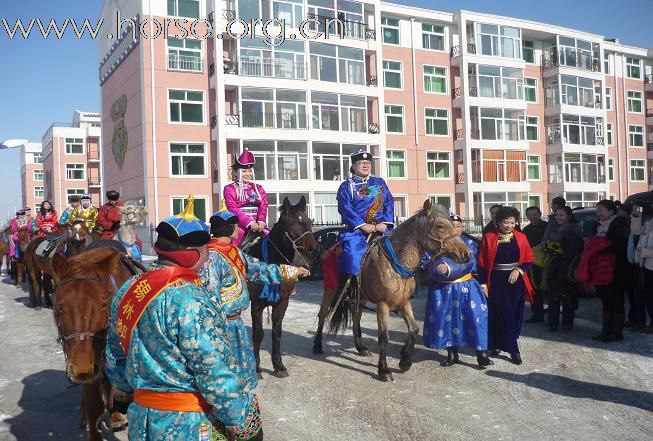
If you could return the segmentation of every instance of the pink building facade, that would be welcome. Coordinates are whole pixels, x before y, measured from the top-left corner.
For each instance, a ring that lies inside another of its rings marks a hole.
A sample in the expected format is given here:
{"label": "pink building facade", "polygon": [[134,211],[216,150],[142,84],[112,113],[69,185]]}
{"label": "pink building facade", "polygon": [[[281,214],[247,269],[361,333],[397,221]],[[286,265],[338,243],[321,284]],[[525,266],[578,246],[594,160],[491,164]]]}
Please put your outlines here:
{"label": "pink building facade", "polygon": [[42,139],[43,151],[43,176],[44,198],[52,203],[56,211],[60,214],[68,205],[68,198],[73,195],[81,195],[87,193],[91,196],[93,205],[99,207],[102,202],[102,173],[100,157],[100,142],[101,136],[100,117],[98,113],[75,111],[72,122],[68,123],[53,123],[45,133]]}
{"label": "pink building facade", "polygon": [[[535,22],[466,11],[452,13],[372,1],[180,1],[122,2],[106,0],[102,14],[106,22],[114,22],[117,10],[150,37],[158,32],[155,23],[177,18],[198,21],[199,38],[134,38],[126,20],[121,39],[100,43],[100,80],[102,87],[102,153],[106,189],[116,189],[127,199],[143,201],[150,209],[150,225],[183,208],[183,197],[192,192],[196,197],[196,215],[205,220],[219,205],[222,187],[232,180],[228,171],[234,157],[246,147],[256,155],[255,178],[264,183],[271,205],[268,222],[276,220],[276,207],[286,195],[293,201],[305,196],[316,223],[338,222],[336,190],[349,169],[348,154],[363,148],[374,154],[374,173],[385,178],[394,194],[396,216],[400,220],[409,216],[428,198],[468,218],[487,217],[488,207],[496,203],[511,204],[522,210],[534,204],[546,212],[551,198],[562,194],[574,206],[590,206],[603,198],[623,199],[629,194],[650,188],[653,158],[653,53],[579,31]],[[223,31],[231,20],[264,17],[286,19],[286,33],[299,37],[271,47],[260,38],[238,38],[221,31],[221,40],[200,38],[208,27]],[[303,30],[331,32],[329,38],[305,39],[296,31],[304,18],[318,19]],[[324,17],[338,17],[342,22],[326,25]]]}
{"label": "pink building facade", "polygon": [[44,197],[44,174],[43,167],[42,148],[40,143],[25,143],[21,148],[21,172],[22,194],[22,203],[23,207],[30,207],[34,216],[40,207]]}

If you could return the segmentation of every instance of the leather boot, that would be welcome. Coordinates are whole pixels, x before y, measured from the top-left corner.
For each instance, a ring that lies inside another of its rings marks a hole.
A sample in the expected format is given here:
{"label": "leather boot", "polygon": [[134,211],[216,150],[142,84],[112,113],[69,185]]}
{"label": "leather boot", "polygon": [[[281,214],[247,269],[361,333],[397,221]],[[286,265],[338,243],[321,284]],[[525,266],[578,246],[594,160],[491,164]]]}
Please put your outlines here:
{"label": "leather boot", "polygon": [[516,365],[520,365],[523,363],[521,358],[520,353],[513,353],[515,354],[511,354],[511,362]]}
{"label": "leather boot", "polygon": [[451,366],[459,362],[459,358],[458,349],[457,347],[447,347],[447,360],[446,360],[440,364],[443,366]]}
{"label": "leather boot", "polygon": [[488,352],[486,351],[476,351],[477,359],[477,361],[480,367],[485,367],[494,364],[492,360],[489,359]]}
{"label": "leather boot", "polygon": [[620,312],[612,313],[609,331],[607,337],[602,341],[609,342],[614,342],[623,340],[623,333],[625,314]]}
{"label": "leather boot", "polygon": [[602,320],[602,329],[600,333],[592,338],[594,340],[602,341],[607,338],[610,329],[611,317],[611,312],[603,309]]}

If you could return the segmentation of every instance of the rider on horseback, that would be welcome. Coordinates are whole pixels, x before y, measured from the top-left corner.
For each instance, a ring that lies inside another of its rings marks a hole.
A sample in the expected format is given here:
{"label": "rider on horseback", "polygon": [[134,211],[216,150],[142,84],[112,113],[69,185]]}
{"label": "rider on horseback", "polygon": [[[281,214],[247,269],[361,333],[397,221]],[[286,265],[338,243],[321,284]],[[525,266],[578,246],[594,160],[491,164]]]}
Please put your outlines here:
{"label": "rider on horseback", "polygon": [[58,217],[57,213],[54,209],[50,201],[46,200],[42,202],[40,211],[38,213],[36,218],[36,222],[38,230],[36,236],[37,237],[44,237],[48,235],[56,232],[57,225],[58,221]]}
{"label": "rider on horseback", "polygon": [[58,223],[59,226],[66,226],[73,222],[78,216],[78,212],[80,204],[80,199],[79,195],[72,195],[68,197],[69,205],[59,218]]}
{"label": "rider on horseback", "polygon": [[340,235],[339,240],[343,248],[338,260],[340,272],[338,293],[340,294],[345,290],[347,299],[351,294],[352,290],[357,288],[357,277],[359,273],[361,261],[372,235],[377,234],[383,234],[394,226],[394,199],[385,182],[382,178],[371,175],[372,154],[362,150],[351,155],[351,176],[340,185],[337,195],[338,209],[346,228]]}
{"label": "rider on horseback", "polygon": [[9,243],[10,247],[10,257],[16,259],[20,258],[21,249],[18,245],[18,234],[19,230],[26,230],[31,233],[32,231],[33,222],[26,217],[26,213],[24,209],[22,209],[15,212],[16,217],[11,221],[10,225],[11,239]]}
{"label": "rider on horseback", "polygon": [[92,205],[91,195],[87,194],[83,194],[80,198],[81,205],[79,208],[77,217],[83,219],[85,224],[86,230],[90,233],[95,231],[96,224],[98,216],[98,209]]}
{"label": "rider on horseback", "polygon": [[100,238],[108,240],[113,239],[119,227],[122,216],[119,207],[123,204],[119,201],[120,195],[116,190],[110,190],[106,192],[107,202],[100,208],[97,221],[102,231]]}
{"label": "rider on horseback", "polygon": [[261,185],[253,182],[254,175],[253,168],[256,161],[254,155],[246,148],[240,156],[232,166],[233,182],[225,186],[223,193],[226,209],[238,217],[238,238],[234,241],[234,245],[239,246],[250,232],[261,234],[248,235],[253,238],[267,233],[267,224],[266,226],[268,202],[265,191]]}

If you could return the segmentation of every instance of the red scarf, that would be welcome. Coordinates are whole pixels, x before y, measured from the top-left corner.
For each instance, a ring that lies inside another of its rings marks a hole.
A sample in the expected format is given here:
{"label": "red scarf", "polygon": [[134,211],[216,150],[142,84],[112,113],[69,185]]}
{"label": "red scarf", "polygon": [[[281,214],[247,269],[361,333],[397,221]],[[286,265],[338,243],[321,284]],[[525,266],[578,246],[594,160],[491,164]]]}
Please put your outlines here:
{"label": "red scarf", "polygon": [[[487,279],[488,291],[490,288],[491,275],[494,265],[498,248],[498,231],[490,231],[484,235],[481,247],[478,256],[478,264],[485,270]],[[513,229],[513,233],[519,249],[519,264],[528,263],[533,263],[535,258],[527,238],[525,234],[519,231]],[[524,296],[529,302],[533,302],[533,286],[526,272],[525,271],[522,275],[524,283]]]}
{"label": "red scarf", "polygon": [[246,273],[246,266],[242,259],[238,248],[231,243],[220,242],[217,238],[212,238],[208,245],[208,249],[211,251],[217,252],[227,259],[231,263],[233,267],[237,269],[245,279],[247,278]]}

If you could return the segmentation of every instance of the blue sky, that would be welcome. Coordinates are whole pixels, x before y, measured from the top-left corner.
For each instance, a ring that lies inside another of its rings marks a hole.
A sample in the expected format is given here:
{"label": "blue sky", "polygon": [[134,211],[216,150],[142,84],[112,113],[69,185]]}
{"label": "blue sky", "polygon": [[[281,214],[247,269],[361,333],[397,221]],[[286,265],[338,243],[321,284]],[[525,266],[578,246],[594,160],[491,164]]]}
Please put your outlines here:
{"label": "blue sky", "polygon": [[[46,41],[35,34],[25,41],[21,36],[10,40],[0,23],[0,64],[0,141],[10,138],[25,138],[38,143],[52,121],[70,122],[74,110],[99,111],[98,65],[96,43],[89,37],[79,40],[70,31],[59,41],[52,36]],[[534,20],[582,30],[611,37],[619,37],[622,43],[645,47],[653,47],[653,35],[650,30],[653,19],[652,0],[549,0],[538,2],[519,0],[400,0],[395,2],[450,11],[463,9]],[[60,24],[66,18],[72,18],[81,23],[85,18],[96,22],[102,4],[102,0],[58,0],[54,1],[34,0],[8,1],[2,0],[0,19],[5,18],[12,26],[17,17],[27,23],[32,17],[47,21],[52,17]],[[20,188],[19,179],[19,160],[17,152],[0,151],[0,188],[18,187],[16,194],[0,194],[0,219],[6,211],[4,207],[18,205]]]}

